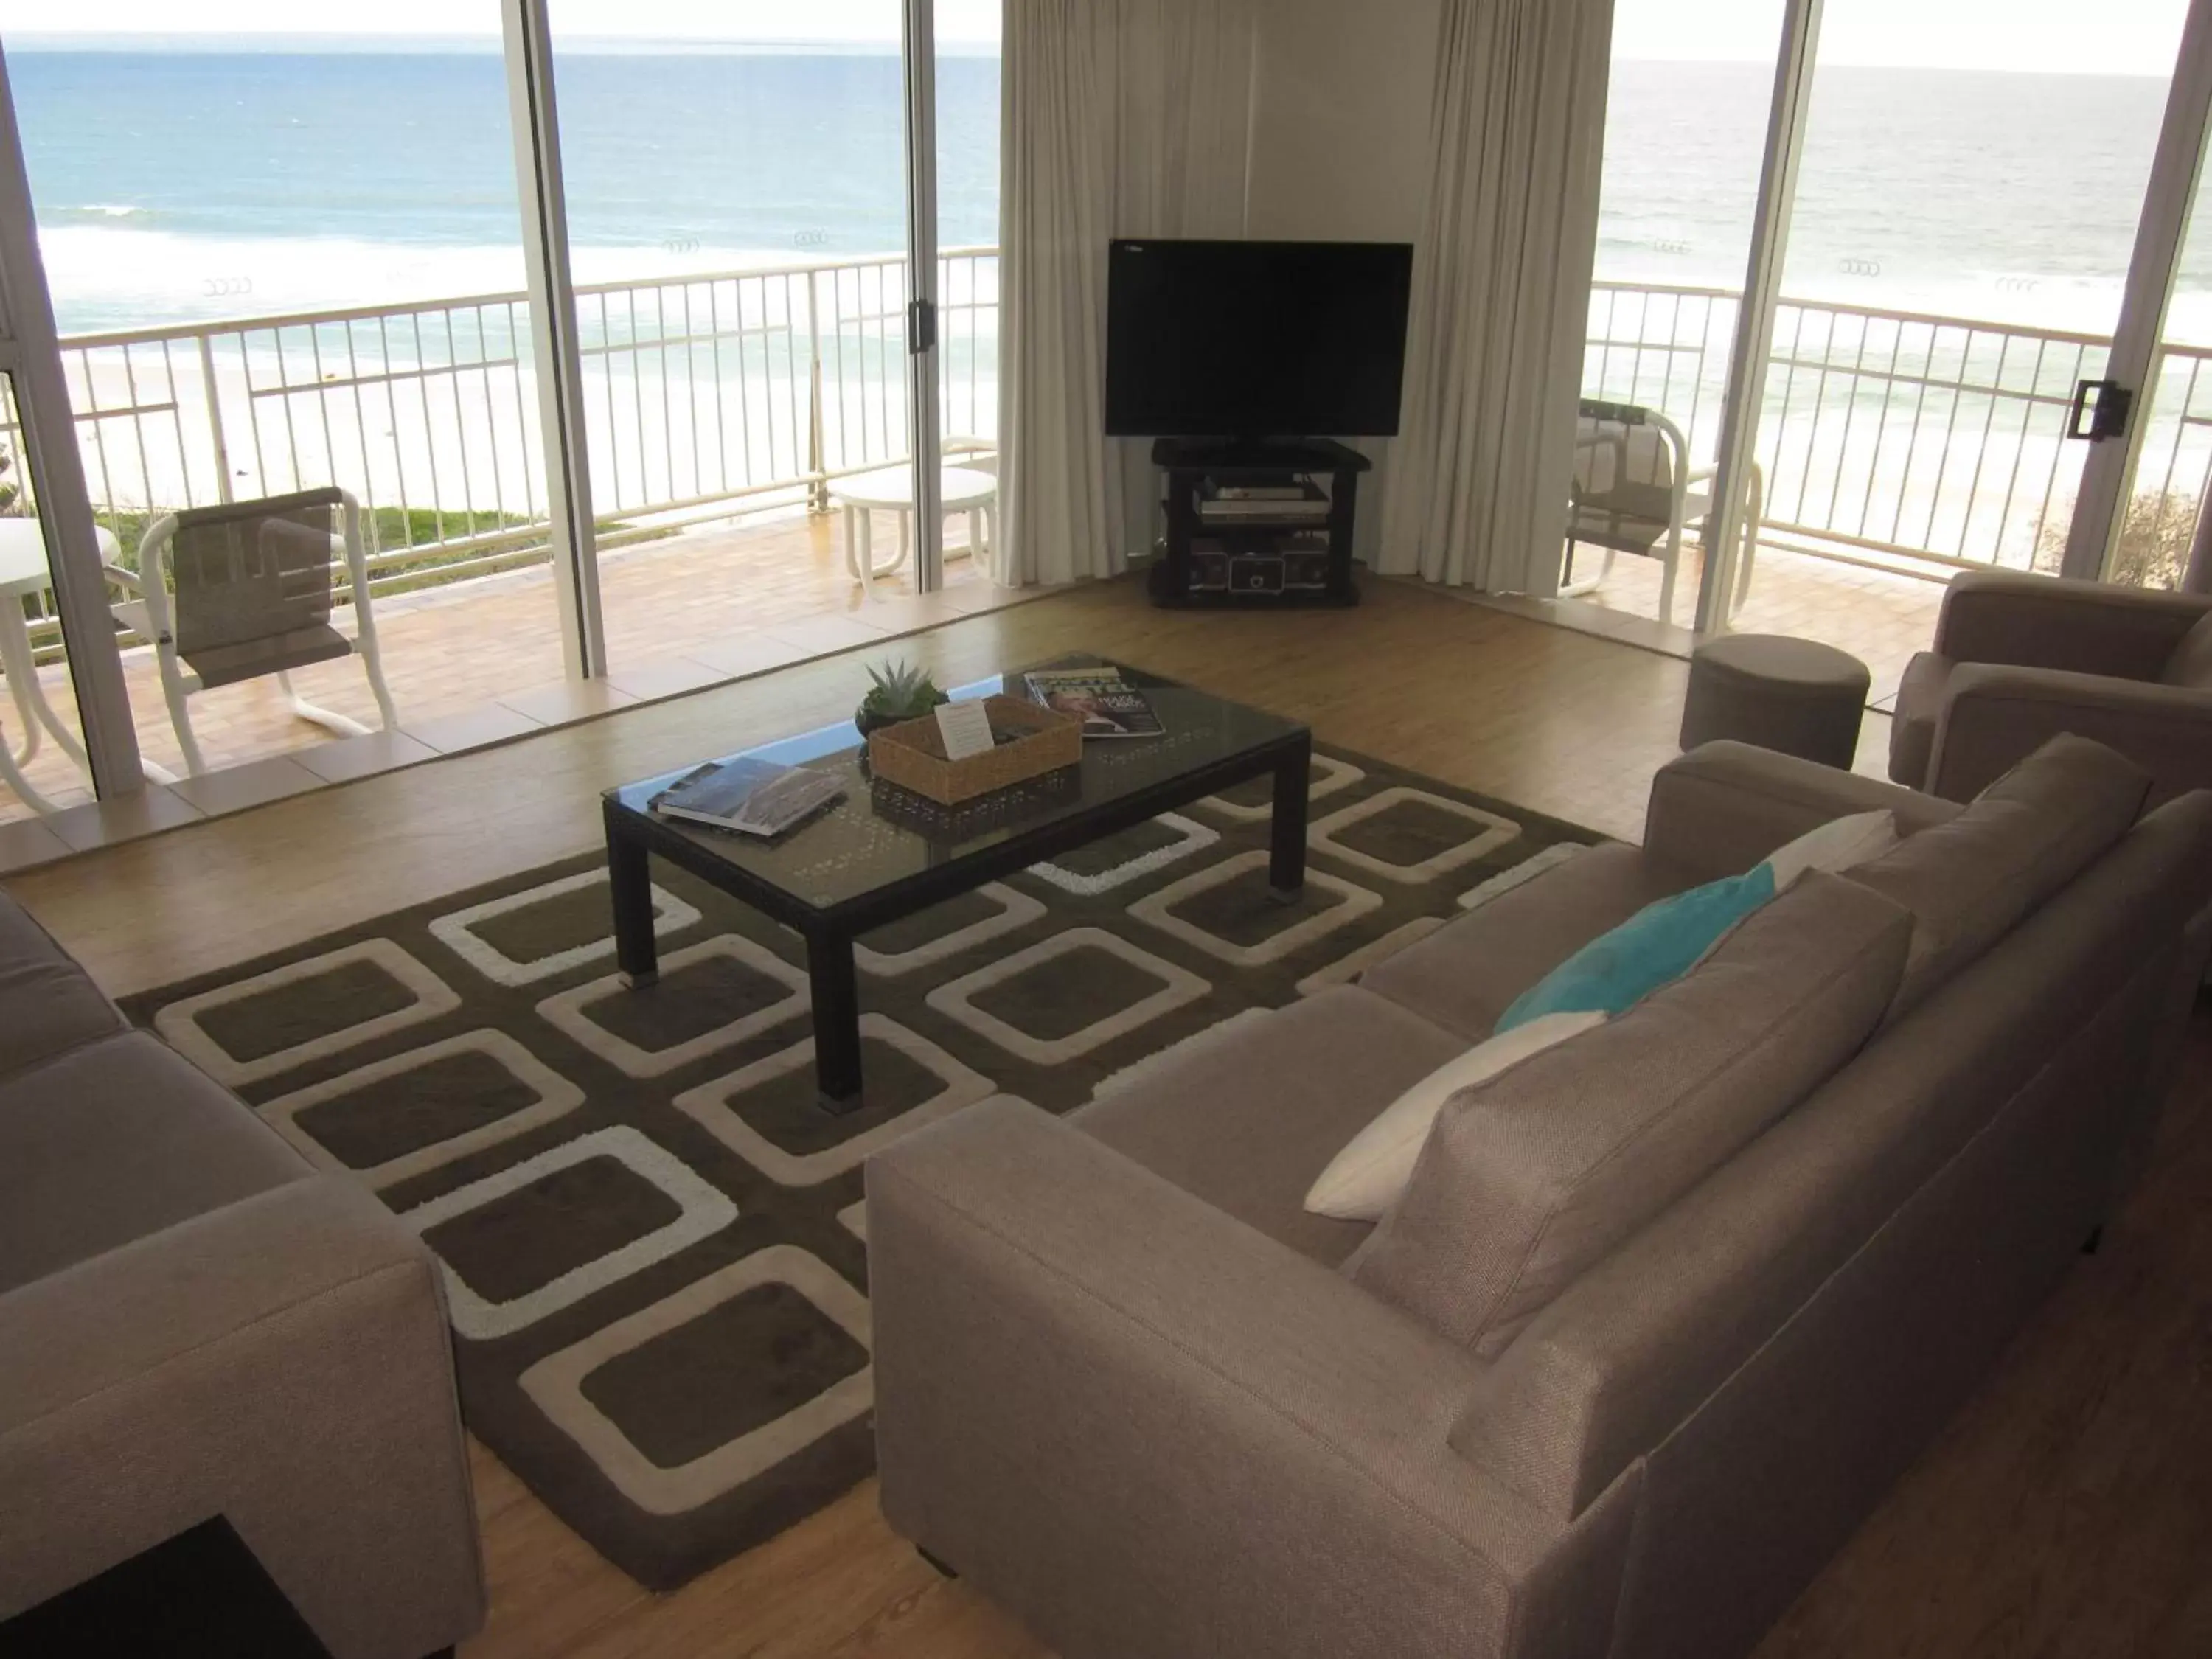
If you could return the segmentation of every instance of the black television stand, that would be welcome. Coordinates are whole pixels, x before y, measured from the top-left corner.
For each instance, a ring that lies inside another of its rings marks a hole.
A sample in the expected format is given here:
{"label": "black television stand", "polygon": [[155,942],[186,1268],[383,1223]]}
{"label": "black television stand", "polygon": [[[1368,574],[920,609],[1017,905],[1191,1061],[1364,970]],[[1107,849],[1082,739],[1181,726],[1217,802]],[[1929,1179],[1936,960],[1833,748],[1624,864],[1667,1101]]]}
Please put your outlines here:
{"label": "black television stand", "polygon": [[[1162,439],[1154,443],[1152,459],[1166,477],[1166,550],[1149,574],[1150,595],[1161,606],[1356,605],[1359,597],[1351,567],[1357,477],[1372,468],[1370,459],[1333,440]],[[1273,498],[1233,499],[1246,489],[1270,492]]]}

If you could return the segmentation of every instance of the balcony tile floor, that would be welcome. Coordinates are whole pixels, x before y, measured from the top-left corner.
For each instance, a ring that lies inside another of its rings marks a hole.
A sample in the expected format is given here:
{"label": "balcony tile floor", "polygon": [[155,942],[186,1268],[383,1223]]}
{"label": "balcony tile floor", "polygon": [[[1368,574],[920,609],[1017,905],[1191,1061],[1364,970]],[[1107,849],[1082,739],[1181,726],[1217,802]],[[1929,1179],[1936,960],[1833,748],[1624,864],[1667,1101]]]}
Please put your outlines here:
{"label": "balcony tile floor", "polygon": [[[990,585],[958,544],[959,520],[950,523],[945,588],[933,596],[915,593],[910,571],[878,582],[872,600],[848,576],[835,517],[799,515],[735,528],[702,529],[604,556],[600,586],[611,670],[605,683],[581,687],[565,681],[551,574],[541,566],[386,599],[374,611],[386,678],[400,712],[400,733],[346,740],[294,718],[272,679],[228,687],[191,699],[192,726],[211,773],[161,796],[181,816],[230,810],[287,792],[304,772],[313,786],[505,739],[634,702],[659,698],[1012,603],[1026,596]],[[129,830],[93,807],[85,780],[49,740],[27,770],[31,782],[62,811],[46,822],[68,846],[92,845]],[[143,755],[182,778],[186,769],[167,715],[152,653],[127,652],[124,666]],[[307,700],[374,726],[376,708],[357,660],[320,665],[294,677]],[[46,695],[70,726],[77,725],[65,671],[57,664],[41,675]],[[0,868],[31,861],[50,844],[26,829],[0,851]],[[31,810],[0,787],[0,825],[28,821]],[[0,697],[0,722],[20,742],[14,705]]]}
{"label": "balcony tile floor", "polygon": [[[1887,711],[1912,654],[1929,648],[1944,589],[1942,581],[1839,562],[1762,544],[1756,560],[1751,589],[1733,624],[1736,631],[1806,636],[1836,646],[1866,661],[1872,674],[1871,703]],[[1622,555],[1606,580],[1576,609],[1592,629],[1686,654],[1692,640],[1686,628],[1665,632],[1632,624],[1656,623],[1662,572],[1655,561]],[[1703,556],[1694,549],[1686,550],[1678,578],[1674,619],[1686,624],[1693,612]],[[1581,559],[1598,557],[1585,549]]]}

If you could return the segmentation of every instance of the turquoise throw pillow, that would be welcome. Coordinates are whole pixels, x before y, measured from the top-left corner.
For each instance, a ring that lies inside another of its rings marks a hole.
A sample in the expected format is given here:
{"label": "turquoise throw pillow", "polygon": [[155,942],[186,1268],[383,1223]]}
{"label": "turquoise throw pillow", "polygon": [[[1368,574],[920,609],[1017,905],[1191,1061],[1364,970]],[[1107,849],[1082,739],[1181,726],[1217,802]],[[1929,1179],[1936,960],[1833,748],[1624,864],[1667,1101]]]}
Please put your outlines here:
{"label": "turquoise throw pillow", "polygon": [[1688,972],[1729,930],[1777,896],[1772,865],[1763,863],[1746,874],[1724,878],[1654,903],[1582,948],[1515,1001],[1494,1028],[1498,1034],[1552,1013],[1595,1012],[1617,1017],[1652,991]]}

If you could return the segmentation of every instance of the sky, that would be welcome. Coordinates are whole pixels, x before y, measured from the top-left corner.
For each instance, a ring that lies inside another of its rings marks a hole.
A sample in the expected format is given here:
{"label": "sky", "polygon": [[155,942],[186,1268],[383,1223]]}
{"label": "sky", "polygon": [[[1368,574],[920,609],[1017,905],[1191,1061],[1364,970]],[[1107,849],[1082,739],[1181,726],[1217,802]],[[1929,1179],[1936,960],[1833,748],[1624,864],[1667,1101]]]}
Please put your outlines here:
{"label": "sky", "polygon": [[[1954,68],[2171,76],[2188,0],[1826,0],[1819,61],[1835,65]],[[1614,51],[1620,58],[1686,61],[1772,61],[1779,41],[1782,0],[1616,0]]]}
{"label": "sky", "polygon": [[[1820,57],[1825,64],[2169,76],[2188,0],[1826,0]],[[900,0],[552,0],[555,29],[568,35],[616,38],[889,42],[898,38]],[[1615,55],[1623,58],[1687,61],[1772,61],[1783,0],[1617,0]],[[345,35],[497,35],[498,0],[325,0],[314,15],[325,31]],[[175,33],[179,0],[0,0],[0,33]],[[301,34],[298,0],[191,0],[193,33]],[[937,0],[938,38],[949,43],[997,40],[1001,0]]]}

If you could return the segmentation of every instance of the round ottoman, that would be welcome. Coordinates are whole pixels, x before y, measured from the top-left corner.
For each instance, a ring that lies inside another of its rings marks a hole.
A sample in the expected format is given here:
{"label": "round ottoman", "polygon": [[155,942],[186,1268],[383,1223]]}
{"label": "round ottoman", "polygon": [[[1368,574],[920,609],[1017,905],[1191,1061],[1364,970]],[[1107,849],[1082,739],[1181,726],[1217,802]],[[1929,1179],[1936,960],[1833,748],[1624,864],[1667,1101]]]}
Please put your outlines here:
{"label": "round ottoman", "polygon": [[1724,635],[1695,650],[1679,741],[1686,750],[1715,739],[1733,738],[1847,770],[1852,766],[1871,673],[1865,665],[1847,653],[1820,642],[1788,636],[1747,634]]}

